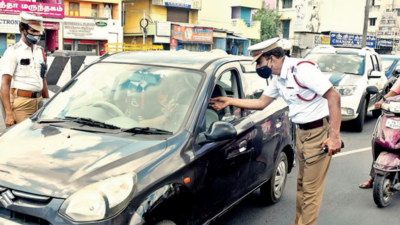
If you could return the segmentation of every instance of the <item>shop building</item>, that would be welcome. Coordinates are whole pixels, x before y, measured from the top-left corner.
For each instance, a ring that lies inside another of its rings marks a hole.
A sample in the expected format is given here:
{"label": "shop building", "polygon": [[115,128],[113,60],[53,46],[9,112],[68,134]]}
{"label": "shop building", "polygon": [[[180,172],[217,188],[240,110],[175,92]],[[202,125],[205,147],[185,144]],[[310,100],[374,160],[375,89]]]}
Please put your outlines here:
{"label": "shop building", "polygon": [[43,48],[49,51],[59,47],[59,43],[63,40],[60,36],[61,28],[60,24],[64,16],[64,6],[60,0],[44,0],[40,2],[16,1],[6,0],[2,0],[0,3],[0,56],[2,56],[7,48],[12,46],[19,41],[21,36],[19,30],[20,17],[19,14],[23,12],[33,13],[43,17],[43,23],[45,30],[42,39],[39,43]]}
{"label": "shop building", "polygon": [[106,43],[120,43],[123,39],[121,16],[121,1],[110,0],[102,1],[93,1],[90,0],[86,1],[64,1],[65,11],[65,17],[63,21],[63,50],[84,51],[91,51],[96,53],[96,55],[101,55],[105,53],[105,47]]}
{"label": "shop building", "polygon": [[209,51],[212,49],[213,41],[213,28],[209,27],[192,26],[188,24],[172,24],[172,30],[171,45],[170,50],[184,50],[200,52]]}
{"label": "shop building", "polygon": [[[159,45],[163,45],[164,50],[185,48],[190,49],[208,49],[211,47],[204,47],[213,44],[208,42],[197,42],[189,40],[176,39],[171,37],[173,28],[173,23],[182,24],[183,29],[190,27],[187,32],[190,32],[194,26],[198,26],[198,14],[200,9],[202,0],[137,0],[133,1],[124,1],[123,6],[123,11],[125,15],[124,24],[124,43],[129,44]],[[202,30],[209,33],[209,30]]]}

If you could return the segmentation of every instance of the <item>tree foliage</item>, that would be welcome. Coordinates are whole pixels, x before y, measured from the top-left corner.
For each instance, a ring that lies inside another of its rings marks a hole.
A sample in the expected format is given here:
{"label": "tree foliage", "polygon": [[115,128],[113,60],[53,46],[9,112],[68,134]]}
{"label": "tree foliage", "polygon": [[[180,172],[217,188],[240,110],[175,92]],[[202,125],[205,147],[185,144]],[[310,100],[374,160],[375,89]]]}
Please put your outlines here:
{"label": "tree foliage", "polygon": [[259,40],[253,40],[252,43],[255,44],[260,42],[271,38],[278,37],[281,30],[279,19],[281,15],[276,11],[268,8],[263,7],[263,8],[259,10],[254,14],[253,19],[255,21],[261,21],[260,38]]}

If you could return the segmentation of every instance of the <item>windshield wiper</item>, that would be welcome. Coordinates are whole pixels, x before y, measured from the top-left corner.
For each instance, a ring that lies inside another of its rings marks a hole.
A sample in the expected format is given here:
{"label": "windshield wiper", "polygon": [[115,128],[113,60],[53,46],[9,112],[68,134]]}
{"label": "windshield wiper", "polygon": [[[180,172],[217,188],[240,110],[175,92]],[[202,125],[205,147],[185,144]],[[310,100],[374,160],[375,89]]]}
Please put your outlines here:
{"label": "windshield wiper", "polygon": [[51,123],[58,123],[69,122],[69,120],[53,119],[45,119],[43,120],[36,121],[40,124]]}
{"label": "windshield wiper", "polygon": [[99,121],[94,120],[90,118],[78,117],[65,116],[65,119],[70,119],[70,121],[71,121],[82,124],[90,126],[103,128],[108,129],[121,129],[120,127],[110,124],[109,124]]}
{"label": "windshield wiper", "polygon": [[155,128],[145,127],[132,127],[134,128],[125,129],[121,129],[122,132],[124,132],[138,134],[153,134],[168,135],[172,135],[173,133],[173,132],[165,130]]}

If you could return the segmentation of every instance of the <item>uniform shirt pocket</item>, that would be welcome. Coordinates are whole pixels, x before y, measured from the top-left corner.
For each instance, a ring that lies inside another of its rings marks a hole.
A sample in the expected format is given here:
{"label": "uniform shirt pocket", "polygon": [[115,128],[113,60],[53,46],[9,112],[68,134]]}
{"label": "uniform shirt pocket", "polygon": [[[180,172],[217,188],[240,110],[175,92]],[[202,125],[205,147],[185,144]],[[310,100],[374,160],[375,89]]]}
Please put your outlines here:
{"label": "uniform shirt pocket", "polygon": [[292,104],[294,103],[298,103],[300,99],[299,99],[297,95],[299,94],[299,90],[295,87],[291,86],[287,86],[285,91],[284,92],[284,96],[287,102],[288,103]]}
{"label": "uniform shirt pocket", "polygon": [[24,65],[18,64],[17,67],[16,71],[14,75],[16,75],[18,77],[28,77],[30,75],[31,71],[34,67],[33,65]]}

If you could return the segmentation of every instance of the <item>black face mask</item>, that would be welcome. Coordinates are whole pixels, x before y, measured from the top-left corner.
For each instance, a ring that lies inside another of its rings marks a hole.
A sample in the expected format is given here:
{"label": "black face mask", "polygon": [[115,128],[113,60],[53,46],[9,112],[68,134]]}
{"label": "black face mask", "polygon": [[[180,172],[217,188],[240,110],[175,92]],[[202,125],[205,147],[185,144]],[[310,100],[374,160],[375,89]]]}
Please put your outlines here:
{"label": "black face mask", "polygon": [[269,66],[263,66],[265,67],[261,67],[257,69],[256,70],[257,74],[262,78],[267,79],[271,76],[272,72],[271,68],[267,67]]}

